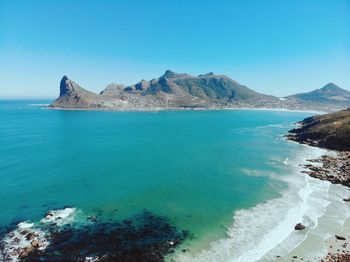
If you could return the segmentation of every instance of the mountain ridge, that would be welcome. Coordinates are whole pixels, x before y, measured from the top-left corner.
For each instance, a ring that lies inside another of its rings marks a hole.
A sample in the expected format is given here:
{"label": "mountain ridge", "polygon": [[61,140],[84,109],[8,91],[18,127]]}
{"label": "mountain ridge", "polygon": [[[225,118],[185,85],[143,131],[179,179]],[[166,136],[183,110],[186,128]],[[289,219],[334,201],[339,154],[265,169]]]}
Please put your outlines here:
{"label": "mountain ridge", "polygon": [[345,105],[349,105],[350,103],[350,91],[344,89],[331,82],[321,88],[308,92],[295,94],[290,96],[285,97],[286,99],[302,101],[306,102],[319,103],[329,103],[333,104],[340,103]]}
{"label": "mountain ridge", "polygon": [[[135,84],[126,86],[121,84],[112,83],[99,93],[92,92],[85,89],[64,75],[60,83],[60,95],[50,106],[51,108],[66,109],[92,109],[115,110],[125,111],[126,110],[134,110],[189,109],[214,109],[237,108],[281,108],[307,110],[311,109],[318,110],[325,107],[323,102],[321,107],[320,101],[312,97],[320,93],[328,94],[334,99],[326,102],[330,104],[330,110],[335,110],[350,105],[350,92],[348,97],[346,92],[344,98],[340,95],[347,91],[330,82],[325,87],[309,92],[280,98],[270,95],[262,94],[241,84],[225,75],[217,75],[212,72],[196,76],[184,73],[176,73],[170,70],[166,70],[164,74],[157,78],[148,81],[144,79]],[[345,100],[341,103],[336,103],[334,97],[340,101]],[[307,98],[311,92],[311,98]],[[337,98],[334,94],[338,94]]]}

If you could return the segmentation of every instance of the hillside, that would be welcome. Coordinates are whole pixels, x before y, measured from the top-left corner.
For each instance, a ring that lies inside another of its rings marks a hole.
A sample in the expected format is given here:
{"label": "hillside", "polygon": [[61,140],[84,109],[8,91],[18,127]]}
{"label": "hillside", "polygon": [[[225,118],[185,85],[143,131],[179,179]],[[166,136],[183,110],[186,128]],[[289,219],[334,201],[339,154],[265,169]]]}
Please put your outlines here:
{"label": "hillside", "polygon": [[310,144],[311,145],[334,150],[345,151],[350,151],[350,109],[347,109],[334,113],[310,117],[311,118],[307,118],[300,122],[301,127],[294,129],[290,131],[289,139],[302,143]]}
{"label": "hillside", "polygon": [[310,92],[297,94],[285,97],[287,99],[300,102],[306,103],[321,104],[319,105],[325,104],[337,106],[350,106],[350,92],[346,90],[341,88],[333,83],[329,83],[321,88]]}
{"label": "hillside", "polygon": [[87,91],[71,80],[64,76],[61,81],[60,88],[60,96],[52,103],[51,107],[56,108],[109,109],[122,110],[149,110],[161,108],[168,108],[172,109],[183,108],[216,108],[239,107],[268,107],[274,105],[279,101],[277,97],[261,94],[244,86],[224,75],[217,75],[210,73],[204,75],[194,76],[186,74],[178,74],[168,70],[160,77],[149,81],[143,80],[136,84],[128,86],[113,83],[109,85],[102,91],[98,94]]}
{"label": "hillside", "polygon": [[149,81],[143,80],[133,85],[126,86],[122,84],[111,83],[103,90],[99,94],[91,92],[83,88],[66,76],[63,77],[60,83],[60,95],[50,106],[51,108],[70,109],[90,109],[113,110],[136,110],[185,109],[210,109],[233,108],[283,108],[297,110],[335,111],[350,107],[350,92],[339,87],[332,83],[328,84],[322,88],[306,93],[298,94],[282,98],[259,93],[251,89],[224,75],[218,75],[211,73],[197,76],[193,76],[188,74],[180,74],[167,70],[163,75],[158,78]]}

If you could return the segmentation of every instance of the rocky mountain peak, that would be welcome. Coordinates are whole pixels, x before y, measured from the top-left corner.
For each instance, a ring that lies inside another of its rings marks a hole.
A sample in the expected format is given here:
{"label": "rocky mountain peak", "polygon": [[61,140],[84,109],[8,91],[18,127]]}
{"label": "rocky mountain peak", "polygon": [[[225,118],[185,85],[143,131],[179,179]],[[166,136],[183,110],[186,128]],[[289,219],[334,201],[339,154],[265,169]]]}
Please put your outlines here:
{"label": "rocky mountain peak", "polygon": [[166,70],[164,74],[163,73],[163,77],[169,78],[173,77],[177,75],[176,73],[170,70]]}
{"label": "rocky mountain peak", "polygon": [[64,75],[61,80],[60,85],[60,96],[65,96],[70,94],[73,90],[73,88],[71,84],[69,83],[71,82],[69,78],[65,75]]}
{"label": "rocky mountain peak", "polygon": [[344,90],[335,84],[331,82],[329,83],[323,87],[322,86],[321,90],[326,91],[335,91]]}

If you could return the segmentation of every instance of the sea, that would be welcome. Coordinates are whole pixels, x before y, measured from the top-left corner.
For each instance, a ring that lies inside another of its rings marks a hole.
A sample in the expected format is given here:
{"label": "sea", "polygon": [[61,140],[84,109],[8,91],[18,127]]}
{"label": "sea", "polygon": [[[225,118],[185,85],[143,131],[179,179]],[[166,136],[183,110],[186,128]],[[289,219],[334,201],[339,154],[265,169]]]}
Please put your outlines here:
{"label": "sea", "polygon": [[[51,100],[0,100],[0,226],[2,234],[3,253],[11,249],[8,233],[24,228],[36,227],[39,233],[42,224],[53,217],[62,220],[68,218],[69,225],[81,224],[83,219],[89,218],[92,226],[94,221],[126,221],[146,212],[163,219],[179,232],[186,232],[181,242],[165,259],[179,261],[244,261],[273,260],[276,256],[285,254],[300,244],[306,237],[310,229],[317,227],[318,220],[325,212],[330,202],[326,197],[317,197],[329,191],[329,184],[306,176],[301,171],[306,159],[315,158],[323,154],[322,150],[287,141],[284,136],[299,121],[314,114],[303,112],[256,110],[171,111],[133,112],[54,110],[46,108]],[[294,225],[299,222],[305,224],[308,229],[302,232],[294,232]],[[51,244],[47,241],[42,249]]]}

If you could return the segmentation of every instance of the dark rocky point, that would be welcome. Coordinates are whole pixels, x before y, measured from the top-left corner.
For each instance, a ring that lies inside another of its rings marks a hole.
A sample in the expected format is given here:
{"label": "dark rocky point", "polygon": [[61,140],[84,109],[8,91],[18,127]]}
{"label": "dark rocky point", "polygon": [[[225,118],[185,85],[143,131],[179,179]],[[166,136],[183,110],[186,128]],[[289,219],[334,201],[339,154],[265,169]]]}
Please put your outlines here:
{"label": "dark rocky point", "polygon": [[346,240],[346,238],[338,235],[335,235],[335,238],[338,240]]}
{"label": "dark rocky point", "polygon": [[308,160],[309,162],[318,164],[319,165],[308,164],[304,166],[307,169],[303,172],[308,174],[313,177],[323,180],[329,181],[335,184],[341,184],[350,187],[350,109],[347,109],[334,113],[316,116],[307,118],[300,122],[300,127],[289,131],[291,134],[285,136],[290,140],[309,145],[332,150],[336,150],[336,156],[326,155],[322,156],[320,159]]}
{"label": "dark rocky point", "polygon": [[303,224],[299,223],[295,225],[294,229],[297,230],[304,230],[305,228],[305,226]]}

